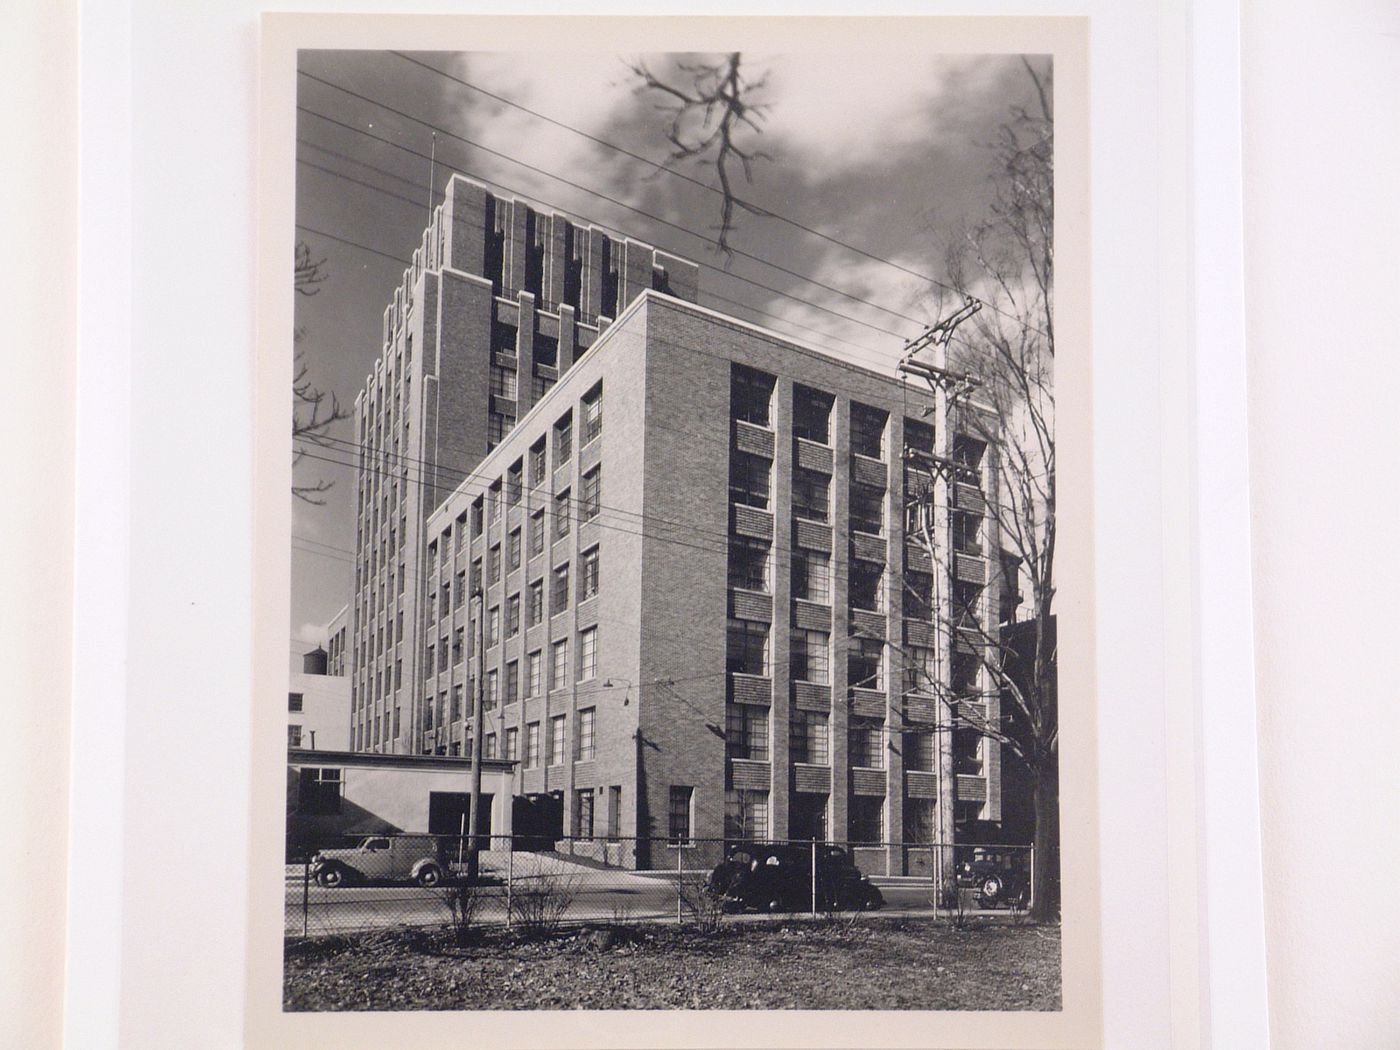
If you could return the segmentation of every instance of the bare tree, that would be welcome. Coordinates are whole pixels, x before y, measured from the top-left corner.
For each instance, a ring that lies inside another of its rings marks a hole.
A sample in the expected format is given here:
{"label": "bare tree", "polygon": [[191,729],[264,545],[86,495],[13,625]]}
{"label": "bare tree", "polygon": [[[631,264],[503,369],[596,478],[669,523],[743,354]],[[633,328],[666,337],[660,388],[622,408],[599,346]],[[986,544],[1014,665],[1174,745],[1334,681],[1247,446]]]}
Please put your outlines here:
{"label": "bare tree", "polygon": [[723,253],[730,254],[729,239],[737,209],[761,216],[768,213],[738,196],[734,186],[734,166],[741,168],[746,182],[752,182],[752,163],[759,159],[771,159],[764,152],[741,145],[739,140],[745,133],[760,134],[767,105],[751,101],[765,88],[766,74],[751,81],[741,73],[742,54],[734,51],[719,61],[677,63],[677,70],[690,80],[680,87],[657,76],[641,61],[629,65],[639,94],[656,94],[663,98],[657,107],[670,114],[671,122],[667,137],[672,146],[671,161],[693,160],[712,165],[718,179],[722,203],[717,245]]}
{"label": "bare tree", "polygon": [[[936,578],[948,579],[957,547],[970,541],[953,527],[960,513],[971,513],[990,569],[982,590],[950,584],[947,597],[934,596],[932,614],[943,638],[961,640],[978,664],[974,683],[917,683],[944,701],[949,728],[973,732],[995,743],[1030,775],[1035,826],[1036,859],[1033,918],[1046,919],[1059,913],[1058,711],[1056,634],[1054,617],[1056,532],[1053,283],[1053,118],[1050,76],[1023,59],[1036,102],[1034,108],[1013,107],[994,144],[994,191],[987,218],[967,229],[947,251],[947,274],[955,293],[983,304],[953,338],[946,362],[951,376],[975,376],[976,390],[964,384],[949,415],[952,430],[973,440],[953,449],[949,491],[958,492],[957,481],[980,482],[986,492],[985,508],[951,506],[948,537],[934,536],[928,515],[914,535],[934,559]],[[1017,596],[1025,584],[1027,601],[993,609],[996,580]]]}
{"label": "bare tree", "polygon": [[[334,393],[320,389],[309,377],[309,371],[301,352],[297,350],[292,388],[293,392],[292,436],[294,441],[294,468],[306,454],[304,443],[326,445],[330,426],[349,416],[339,403]],[[299,241],[296,246],[294,277],[294,288],[297,294],[309,297],[318,294],[320,284],[326,280],[325,258],[315,259],[306,243]],[[323,494],[332,487],[333,482],[322,479],[310,485],[293,484],[292,492],[295,497],[314,505],[324,505]],[[294,333],[294,342],[300,342],[304,332],[298,328]]]}

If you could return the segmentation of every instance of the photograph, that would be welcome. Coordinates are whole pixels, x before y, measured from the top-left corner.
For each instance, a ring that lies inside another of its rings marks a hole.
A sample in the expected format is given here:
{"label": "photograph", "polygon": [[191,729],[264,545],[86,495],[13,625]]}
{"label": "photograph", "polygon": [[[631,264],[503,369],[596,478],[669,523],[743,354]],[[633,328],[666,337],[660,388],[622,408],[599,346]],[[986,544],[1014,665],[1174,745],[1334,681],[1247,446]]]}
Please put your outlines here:
{"label": "photograph", "polygon": [[1055,302],[1055,56],[1045,53],[842,50],[622,51],[541,47],[537,50],[296,49],[293,320],[284,342],[293,362],[282,1007],[286,1012],[599,1010],[1062,1011],[1062,988],[1056,473]]}

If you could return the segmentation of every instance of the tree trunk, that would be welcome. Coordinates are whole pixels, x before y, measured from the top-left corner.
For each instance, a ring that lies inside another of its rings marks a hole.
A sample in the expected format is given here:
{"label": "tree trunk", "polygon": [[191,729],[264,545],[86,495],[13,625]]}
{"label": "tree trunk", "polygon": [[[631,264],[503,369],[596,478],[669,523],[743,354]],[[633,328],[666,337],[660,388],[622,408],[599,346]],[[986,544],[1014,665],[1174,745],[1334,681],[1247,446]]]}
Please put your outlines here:
{"label": "tree trunk", "polygon": [[1033,802],[1035,819],[1034,842],[1034,869],[1031,918],[1037,921],[1055,921],[1060,913],[1059,820],[1058,766],[1055,755],[1038,763],[1034,771]]}

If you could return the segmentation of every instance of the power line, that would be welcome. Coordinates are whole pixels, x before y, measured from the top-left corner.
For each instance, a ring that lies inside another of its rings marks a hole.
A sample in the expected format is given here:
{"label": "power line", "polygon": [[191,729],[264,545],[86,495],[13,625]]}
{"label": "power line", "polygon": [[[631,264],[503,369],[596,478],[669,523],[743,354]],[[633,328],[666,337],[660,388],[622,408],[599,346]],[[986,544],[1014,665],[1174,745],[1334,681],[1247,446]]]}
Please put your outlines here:
{"label": "power line", "polygon": [[[537,111],[399,51],[390,51],[393,55],[490,98],[640,162],[648,166],[722,197],[725,193],[715,186],[585,131],[575,126]],[[844,241],[771,209],[740,200],[741,205],[765,217],[773,218],[843,249],[889,267],[958,295],[968,294],[950,284]],[[984,303],[988,309],[1040,334],[1048,336],[1043,330],[988,303]]]}
{"label": "power line", "polygon": [[[699,290],[703,297],[733,306],[770,319],[776,322],[803,330],[825,340],[841,343],[870,354],[879,353],[873,349],[840,336],[782,316],[753,305],[721,295],[707,286]],[[420,203],[383,187],[298,157],[297,163],[319,172],[377,192],[416,209]],[[362,166],[380,174],[407,183],[411,181],[387,171],[324,147],[305,139],[297,139],[298,143],[320,150],[330,155]],[[406,267],[411,266],[411,261],[392,256]],[[746,281],[742,277],[722,271],[735,280]]]}
{"label": "power line", "polygon": [[[452,132],[381,102],[301,70],[301,75],[362,101],[479,150],[632,212],[652,221],[690,235],[707,244],[718,245],[718,240],[557,174]],[[922,326],[928,322],[896,311],[741,249],[731,248],[733,253],[807,283],[894,317]],[[336,120],[303,105],[297,109],[389,145],[400,145],[352,125]],[[855,322],[902,339],[899,334],[870,323],[847,317]],[[709,263],[699,262],[700,266],[723,274],[728,272]],[[750,281],[776,294],[783,295],[787,293]],[[416,155],[423,156],[417,151],[399,146]],[[825,309],[809,303],[814,308]]]}

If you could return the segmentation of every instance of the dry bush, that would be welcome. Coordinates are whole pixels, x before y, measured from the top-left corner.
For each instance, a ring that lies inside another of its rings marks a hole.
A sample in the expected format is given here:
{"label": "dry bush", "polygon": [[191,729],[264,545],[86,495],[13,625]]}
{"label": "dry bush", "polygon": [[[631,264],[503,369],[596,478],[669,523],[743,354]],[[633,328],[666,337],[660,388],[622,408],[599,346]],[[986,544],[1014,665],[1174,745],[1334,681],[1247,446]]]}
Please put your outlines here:
{"label": "dry bush", "polygon": [[512,923],[529,936],[542,936],[556,931],[562,923],[577,894],[577,881],[576,877],[557,875],[541,875],[517,880],[513,883],[510,910]]}

